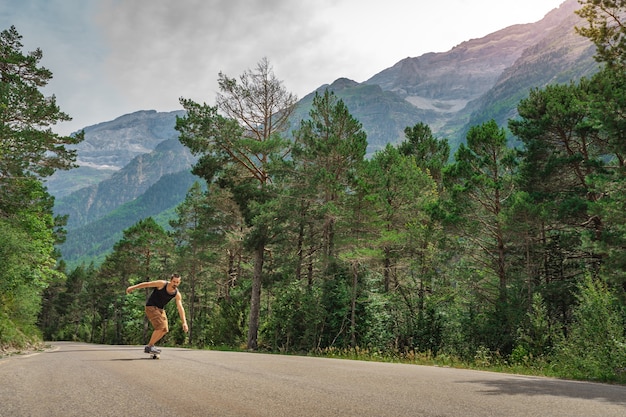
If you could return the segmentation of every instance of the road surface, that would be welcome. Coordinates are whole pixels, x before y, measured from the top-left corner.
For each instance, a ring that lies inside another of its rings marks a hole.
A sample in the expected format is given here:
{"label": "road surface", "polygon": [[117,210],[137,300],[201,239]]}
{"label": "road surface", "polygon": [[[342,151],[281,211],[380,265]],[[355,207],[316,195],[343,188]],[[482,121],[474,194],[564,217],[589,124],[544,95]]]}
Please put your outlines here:
{"label": "road surface", "polygon": [[137,346],[110,346],[63,342],[54,344],[50,351],[0,359],[0,417],[141,416],[175,417],[192,416],[266,416],[270,417],[325,416],[394,416],[464,416],[508,416],[586,416],[626,416],[626,387],[445,368],[306,357],[164,348],[160,360],[153,360]]}

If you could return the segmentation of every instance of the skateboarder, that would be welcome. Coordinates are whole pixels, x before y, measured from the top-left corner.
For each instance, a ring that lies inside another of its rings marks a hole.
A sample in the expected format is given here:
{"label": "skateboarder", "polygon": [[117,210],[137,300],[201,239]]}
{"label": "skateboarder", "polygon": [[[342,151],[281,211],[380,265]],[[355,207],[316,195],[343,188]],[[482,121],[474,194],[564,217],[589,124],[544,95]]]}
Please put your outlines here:
{"label": "skateboarder", "polygon": [[177,289],[181,281],[180,275],[176,274],[172,274],[169,282],[164,280],[144,282],[131,286],[126,289],[126,295],[137,289],[153,287],[154,288],[146,304],[145,309],[146,315],[154,329],[148,345],[144,347],[146,353],[159,354],[160,350],[154,346],[169,331],[167,316],[164,307],[171,299],[175,299],[178,312],[182,322],[182,327],[184,332],[188,332],[188,327],[180,293]]}

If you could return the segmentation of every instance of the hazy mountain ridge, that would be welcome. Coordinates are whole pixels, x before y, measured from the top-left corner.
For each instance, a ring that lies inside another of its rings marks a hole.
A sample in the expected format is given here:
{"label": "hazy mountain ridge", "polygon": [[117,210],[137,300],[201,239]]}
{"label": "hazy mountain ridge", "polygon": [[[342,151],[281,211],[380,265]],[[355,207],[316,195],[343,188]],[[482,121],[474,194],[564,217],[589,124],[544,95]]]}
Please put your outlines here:
{"label": "hazy mountain ridge", "polygon": [[169,139],[176,139],[178,135],[174,128],[176,117],[186,114],[183,110],[161,113],[152,110],[144,110],[121,116],[111,121],[101,123],[84,128],[85,138],[81,143],[67,148],[77,150],[77,163],[80,167],[69,171],[59,171],[45,181],[50,193],[58,197],[63,197],[81,188],[98,183],[124,167],[137,156],[151,152],[163,141]]}
{"label": "hazy mountain ridge", "polygon": [[177,133],[174,129],[176,116],[182,116],[186,113],[182,110],[163,113],[158,113],[154,110],[144,110],[121,116],[109,122],[101,123],[85,128],[85,140],[75,147],[79,149],[77,163],[81,166],[89,166],[97,168],[114,168],[121,169],[135,157],[152,151],[164,140],[178,138]]}
{"label": "hazy mountain ridge", "polygon": [[195,181],[203,182],[187,170],[164,175],[137,198],[122,205],[93,221],[76,228],[68,230],[66,243],[61,246],[64,259],[71,261],[98,259],[111,250],[116,242],[122,238],[122,232],[140,220],[152,216],[166,228],[168,219],[174,218],[174,210],[184,199],[188,190]]}
{"label": "hazy mountain ridge", "polygon": [[506,125],[507,118],[515,116],[517,103],[534,87],[542,87],[550,83],[565,82],[588,75],[596,69],[597,65],[593,59],[594,48],[591,42],[575,33],[574,26],[586,23],[573,12],[580,7],[578,0],[568,0],[559,7],[551,11],[538,22],[511,26],[478,39],[474,39],[464,42],[444,53],[428,53],[415,58],[407,58],[373,76],[365,82],[381,85],[383,89],[394,92],[421,110],[433,110],[422,121],[430,126],[434,133],[450,140],[453,148],[462,141],[469,126],[494,118],[500,125]]}
{"label": "hazy mountain ridge", "polygon": [[[419,108],[436,110],[443,119],[463,109],[467,103],[478,98],[489,90],[505,70],[515,62],[526,49],[534,45],[561,23],[560,16],[564,10],[555,9],[539,22],[508,27],[481,38],[465,41],[444,53],[427,53],[417,57],[403,59],[392,67],[382,71],[369,79],[364,83],[380,85],[384,90],[394,92]],[[437,125],[442,122],[433,120],[429,123]]]}
{"label": "hazy mountain ridge", "polygon": [[[458,142],[471,126],[479,124],[493,118],[501,125],[506,126],[506,120],[517,116],[516,107],[520,100],[526,97],[531,88],[542,88],[549,84],[564,83],[578,80],[582,77],[591,75],[599,70],[599,64],[594,60],[595,47],[589,40],[575,33],[575,26],[583,26],[586,22],[573,12],[580,7],[576,0],[569,0],[558,9],[559,14],[551,13],[547,18],[562,16],[561,20],[538,42],[525,50],[519,58],[509,67],[505,69],[493,87],[479,98],[468,105],[464,112],[470,115],[464,128],[455,133]],[[454,127],[440,131],[454,137]]]}
{"label": "hazy mountain ridge", "polygon": [[[388,143],[396,143],[404,139],[404,129],[419,122],[427,123],[437,136],[449,140],[453,149],[461,142],[468,127],[492,118],[505,128],[507,119],[515,116],[517,103],[533,88],[557,82],[576,80],[597,70],[598,66],[593,59],[594,49],[589,41],[574,33],[574,25],[581,25],[581,19],[572,12],[579,7],[577,0],[569,0],[538,22],[512,26],[481,38],[464,42],[444,53],[430,53],[414,58],[407,58],[380,72],[361,84],[343,77],[320,87],[300,100],[291,122],[291,130],[297,129],[301,120],[307,118],[315,93],[330,89],[344,101],[350,112],[363,126],[368,135],[368,157]],[[70,214],[68,238],[82,243],[78,245],[72,244],[71,257],[77,259],[89,252],[90,256],[99,256],[111,247],[114,236],[120,236],[122,225],[129,226],[128,219],[138,219],[155,214],[141,204],[134,205],[150,187],[154,196],[162,193],[165,187],[187,187],[187,182],[159,181],[161,176],[189,170],[195,160],[179,142],[174,128],[176,116],[184,115],[183,110],[166,113],[140,111],[85,129],[87,143],[78,146],[79,162],[94,166],[111,177],[64,196],[59,192],[55,209],[58,214]],[[132,211],[145,210],[142,217],[129,216],[125,208],[134,206]],[[110,220],[107,216],[116,210],[115,216],[128,216],[124,221]],[[111,160],[128,161],[121,170]],[[186,190],[169,190],[183,199]],[[75,173],[82,176],[80,169],[70,171],[65,181]],[[109,242],[100,245],[94,239]],[[118,170],[112,175],[105,169]],[[151,151],[140,153],[143,148]],[[116,157],[117,148],[121,156]]]}
{"label": "hazy mountain ridge", "polygon": [[82,226],[103,216],[124,204],[140,196],[150,187],[165,175],[190,170],[196,159],[191,154],[177,139],[168,139],[158,144],[153,152],[142,154],[135,157],[123,168],[115,173],[109,178],[97,184],[83,188],[57,200],[55,206],[55,213],[61,215],[69,214],[67,229],[71,229]]}

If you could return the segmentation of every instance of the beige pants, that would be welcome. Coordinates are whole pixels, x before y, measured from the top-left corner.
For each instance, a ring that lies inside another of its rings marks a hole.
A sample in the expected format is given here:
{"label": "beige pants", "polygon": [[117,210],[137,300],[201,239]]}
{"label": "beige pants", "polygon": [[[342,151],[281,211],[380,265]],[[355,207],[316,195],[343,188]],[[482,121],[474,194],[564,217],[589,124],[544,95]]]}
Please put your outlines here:
{"label": "beige pants", "polygon": [[168,325],[168,321],[167,316],[165,310],[159,308],[155,306],[146,306],[145,309],[146,314],[154,329],[155,330],[163,330],[167,333],[169,330]]}

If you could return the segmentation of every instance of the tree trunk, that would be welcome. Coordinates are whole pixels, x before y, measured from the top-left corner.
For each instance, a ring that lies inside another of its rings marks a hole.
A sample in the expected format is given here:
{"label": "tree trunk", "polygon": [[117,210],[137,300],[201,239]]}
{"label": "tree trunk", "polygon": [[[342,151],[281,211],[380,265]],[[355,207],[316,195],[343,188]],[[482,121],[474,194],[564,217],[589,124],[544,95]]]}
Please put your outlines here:
{"label": "tree trunk", "polygon": [[500,228],[498,226],[497,247],[497,272],[499,279],[499,298],[502,303],[506,303],[508,298],[507,293],[507,285],[508,283],[506,269],[506,257],[504,240],[501,234]]}
{"label": "tree trunk", "polygon": [[[305,214],[301,213],[301,217],[299,223],[298,237],[297,239],[296,252],[298,259],[296,267],[295,278],[298,282],[302,277],[302,268],[304,260],[304,238],[305,230],[304,215]],[[303,213],[304,209],[301,210]]]}
{"label": "tree trunk", "polygon": [[383,261],[383,266],[384,288],[384,292],[387,293],[390,291],[391,277],[391,258],[390,260],[391,253],[390,248],[386,246],[384,249],[384,253],[385,255]]}
{"label": "tree trunk", "polygon": [[189,307],[189,318],[188,339],[190,344],[193,345],[194,327],[195,316],[196,312],[195,308],[196,290],[196,284],[195,267],[194,269],[192,283],[191,288],[191,292],[190,299],[188,303]]}
{"label": "tree trunk", "polygon": [[356,348],[357,341],[356,340],[356,301],[357,297],[358,275],[358,263],[353,261],[352,268],[352,286],[351,309],[351,344],[352,348]]}
{"label": "tree trunk", "polygon": [[262,274],[264,259],[264,251],[265,247],[264,243],[258,243],[256,250],[255,255],[251,297],[250,306],[249,324],[247,348],[251,350],[256,350],[258,347],[257,339],[258,335],[260,312],[261,285],[262,283]]}

